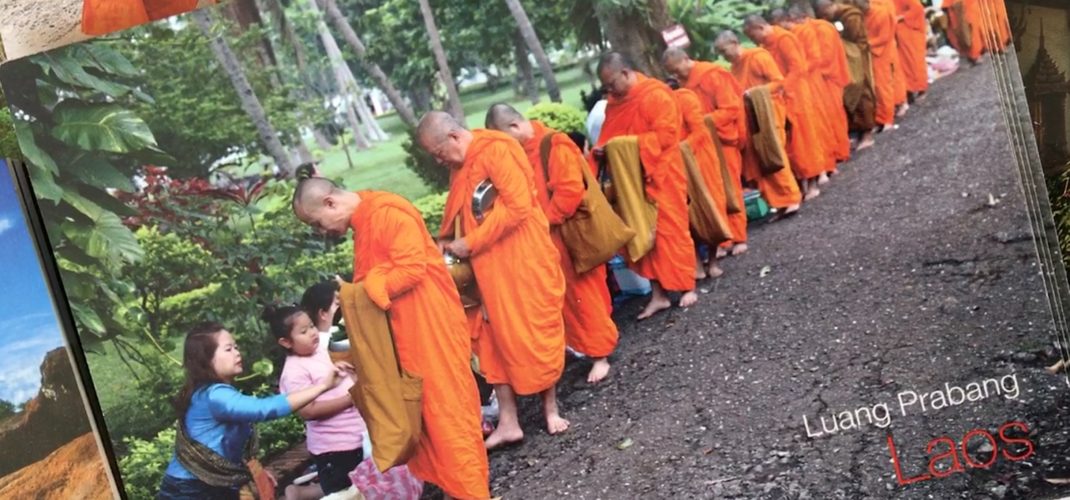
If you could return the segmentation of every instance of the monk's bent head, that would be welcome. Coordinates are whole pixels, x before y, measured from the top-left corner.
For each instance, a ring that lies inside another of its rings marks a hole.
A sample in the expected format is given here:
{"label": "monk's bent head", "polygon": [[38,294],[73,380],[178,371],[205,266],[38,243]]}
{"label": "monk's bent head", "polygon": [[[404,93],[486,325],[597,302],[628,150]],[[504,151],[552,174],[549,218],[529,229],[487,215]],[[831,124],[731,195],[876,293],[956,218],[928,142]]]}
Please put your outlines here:
{"label": "monk's bent head", "polygon": [[683,49],[676,47],[672,47],[665,50],[661,59],[662,64],[666,71],[681,81],[686,82],[689,76],[694,63],[688,55]]}
{"label": "monk's bent head", "polygon": [[601,56],[597,68],[597,73],[604,89],[611,95],[617,98],[624,98],[637,81],[636,75],[633,64],[623,55],[617,52],[610,52]]}
{"label": "monk's bent head", "polygon": [[463,164],[468,146],[472,139],[471,133],[449,114],[441,111],[430,111],[421,118],[417,128],[416,134],[419,145],[433,157],[439,164],[454,168],[458,168]]}
{"label": "monk's bent head", "polygon": [[777,8],[772,11],[769,15],[768,20],[769,23],[783,27],[787,29],[790,28],[791,23],[786,10],[781,8]]}
{"label": "monk's bent head", "polygon": [[489,108],[485,119],[485,128],[496,130],[506,133],[523,144],[534,137],[534,130],[530,121],[509,104],[503,103],[496,103]]}
{"label": "monk's bent head", "polygon": [[809,5],[795,4],[790,7],[787,11],[787,15],[790,20],[797,23],[803,22],[810,18],[814,17],[814,14]]}
{"label": "monk's bent head", "polygon": [[836,13],[836,4],[831,0],[817,0],[814,4],[814,8],[818,16],[826,20],[832,20]]}
{"label": "monk's bent head", "polygon": [[742,52],[740,42],[736,34],[730,30],[725,30],[718,35],[714,42],[714,50],[720,55],[733,62],[738,60]]}
{"label": "monk's bent head", "polygon": [[763,43],[767,36],[771,33],[772,27],[765,19],[758,15],[750,15],[745,18],[743,28],[744,34],[756,43],[759,44]]}
{"label": "monk's bent head", "polygon": [[346,191],[335,184],[331,180],[319,177],[311,177],[299,181],[295,190],[292,205],[294,212],[298,219],[314,228],[317,232],[334,237],[344,236],[349,228],[349,223],[353,213],[359,203],[359,196],[354,193]]}
{"label": "monk's bent head", "polygon": [[849,3],[851,3],[860,9],[863,13],[867,13],[870,9],[870,4],[869,0],[853,0]]}

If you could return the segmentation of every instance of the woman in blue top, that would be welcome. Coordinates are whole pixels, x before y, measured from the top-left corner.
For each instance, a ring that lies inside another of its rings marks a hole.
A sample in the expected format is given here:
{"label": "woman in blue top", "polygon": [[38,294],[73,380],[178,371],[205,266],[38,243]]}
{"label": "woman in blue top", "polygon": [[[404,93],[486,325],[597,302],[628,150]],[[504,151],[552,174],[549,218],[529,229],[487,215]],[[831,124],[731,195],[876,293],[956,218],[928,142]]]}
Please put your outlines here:
{"label": "woman in blue top", "polygon": [[242,360],[232,335],[219,324],[209,323],[193,329],[185,339],[183,364],[186,372],[186,383],[175,401],[180,424],[175,453],[167,468],[157,499],[239,499],[239,489],[250,481],[251,475],[245,464],[247,446],[254,434],[253,423],[287,416],[308,404],[335,385],[339,379],[334,372],[320,383],[296,392],[261,398],[244,395],[231,384],[236,376],[242,373]]}

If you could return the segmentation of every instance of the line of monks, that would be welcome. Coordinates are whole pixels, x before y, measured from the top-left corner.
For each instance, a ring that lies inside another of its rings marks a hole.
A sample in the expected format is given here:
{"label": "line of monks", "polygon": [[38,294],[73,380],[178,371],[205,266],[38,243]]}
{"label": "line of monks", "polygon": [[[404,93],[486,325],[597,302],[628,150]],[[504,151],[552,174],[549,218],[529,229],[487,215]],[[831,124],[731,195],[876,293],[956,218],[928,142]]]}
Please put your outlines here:
{"label": "line of monks", "polygon": [[[619,53],[608,53],[599,60],[598,76],[609,97],[599,138],[585,153],[569,138],[501,103],[488,109],[485,129],[468,130],[451,115],[433,110],[422,118],[416,132],[418,144],[452,173],[439,240],[434,242],[415,207],[395,194],[368,191],[346,192],[324,178],[301,180],[294,198],[295,212],[302,221],[328,234],[354,233],[356,280],[363,280],[374,301],[389,312],[402,368],[424,380],[423,438],[408,467],[419,479],[436,484],[452,498],[489,498],[487,450],[519,442],[525,437],[517,416],[517,396],[540,395],[549,434],[564,432],[570,423],[559,415],[555,387],[563,372],[566,346],[594,360],[587,380],[594,384],[607,376],[618,340],[604,265],[580,274],[573,266],[558,227],[576,212],[585,193],[584,172],[606,157],[606,144],[618,137],[635,137],[642,163],[645,194],[657,207],[653,249],[630,266],[652,282],[652,297],[637,319],[642,320],[672,306],[668,293],[678,291],[680,307],[694,305],[696,279],[721,275],[716,259],[746,251],[747,221],[742,198],[743,182],[755,185],[781,218],[795,213],[854,151],[871,145],[875,129],[890,130],[907,106],[909,93],[921,97],[928,87],[925,14],[919,0],[816,0],[817,19],[802,7],[746,18],[742,31],[760,47],[744,48],[730,30],[717,37],[714,48],[731,63],[731,70],[711,62],[695,61],[679,48],[664,52],[663,67],[678,79],[679,89],[639,72]],[[705,182],[732,235],[727,241],[697,241],[710,247],[709,263],[700,262],[689,219],[688,181],[680,143],[690,146]],[[470,260],[479,287],[482,306],[464,309],[458,291],[446,274],[443,252]],[[485,440],[481,432],[479,395],[468,360],[474,351],[481,374],[493,385],[500,405],[499,425]],[[952,0],[953,29],[982,26],[983,3],[1002,4],[999,0]],[[987,50],[1002,50],[1009,38],[999,27],[952,41],[970,55],[975,43],[987,43]],[[492,210],[481,214],[474,195],[488,179],[498,192]],[[775,126],[756,143],[756,113]],[[851,131],[862,138],[852,145]]]}

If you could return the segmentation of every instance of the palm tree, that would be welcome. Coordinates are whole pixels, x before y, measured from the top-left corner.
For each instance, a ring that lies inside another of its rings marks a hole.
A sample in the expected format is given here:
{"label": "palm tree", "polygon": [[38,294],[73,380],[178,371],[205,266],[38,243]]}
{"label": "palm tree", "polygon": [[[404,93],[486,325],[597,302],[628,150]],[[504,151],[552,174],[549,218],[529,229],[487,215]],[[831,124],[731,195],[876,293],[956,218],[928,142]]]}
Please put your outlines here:
{"label": "palm tree", "polygon": [[418,125],[413,109],[404,99],[401,94],[384,72],[375,62],[366,59],[366,47],[338,7],[335,0],[317,0],[325,11],[328,19],[332,21],[336,29],[340,32],[347,43],[357,56],[361,64],[387,96],[391,103],[397,111],[400,119],[407,127],[414,128]]}
{"label": "palm tree", "polygon": [[535,57],[546,84],[547,92],[552,102],[561,102],[561,94],[549,60],[539,40],[532,24],[519,0],[505,0],[507,5],[519,28],[521,34],[528,48]]}
{"label": "palm tree", "polygon": [[460,123],[464,124],[464,112],[454,80],[448,62],[435,21],[433,12],[428,0],[419,0],[420,8],[429,37],[431,49],[439,68],[440,76],[447,90],[447,111]]}
{"label": "palm tree", "polygon": [[214,22],[207,10],[202,9],[192,13],[193,18],[201,31],[210,41],[210,45],[214,55],[231,81],[239,98],[242,108],[249,116],[258,132],[261,141],[280,169],[285,172],[292,173],[294,169],[289,157],[256,94],[245,75],[244,70],[225,39],[220,35],[214,32]]}

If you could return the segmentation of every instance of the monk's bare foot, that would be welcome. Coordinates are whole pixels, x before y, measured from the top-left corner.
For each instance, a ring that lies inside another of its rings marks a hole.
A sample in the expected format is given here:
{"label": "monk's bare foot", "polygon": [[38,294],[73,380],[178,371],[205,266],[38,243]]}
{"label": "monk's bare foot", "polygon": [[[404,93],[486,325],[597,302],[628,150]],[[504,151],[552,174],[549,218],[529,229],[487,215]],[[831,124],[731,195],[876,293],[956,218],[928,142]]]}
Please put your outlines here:
{"label": "monk's bare foot", "polygon": [[1056,374],[1064,368],[1065,363],[1062,359],[1051,366],[1044,368],[1051,374]]}
{"label": "monk's bare foot", "polygon": [[900,107],[896,114],[897,117],[904,117],[907,112],[910,106],[906,103],[905,103],[900,106]]}
{"label": "monk's bare foot", "polygon": [[687,292],[686,292],[681,296],[679,304],[681,308],[687,308],[695,304],[698,300],[698,295],[692,290]]}
{"label": "monk's bare foot", "polygon": [[804,196],[804,201],[809,201],[819,196],[821,191],[815,187],[810,187],[806,192]]}
{"label": "monk's bare foot", "polygon": [[785,208],[782,213],[786,216],[787,215],[793,214],[799,210],[801,205],[799,204],[794,204]]}
{"label": "monk's bare foot", "polygon": [[748,248],[747,243],[740,243],[734,245],[731,250],[730,255],[733,256],[737,256],[747,252]]}
{"label": "monk's bare foot", "polygon": [[708,276],[707,271],[701,265],[696,269],[695,276],[695,280],[702,280],[707,278]]}
{"label": "monk's bare foot", "polygon": [[523,431],[517,427],[507,427],[499,426],[485,439],[485,447],[488,451],[504,447],[513,444],[521,442],[524,437]]}
{"label": "monk's bare foot", "polygon": [[671,308],[671,302],[666,298],[656,297],[658,298],[652,298],[651,300],[637,317],[637,320],[644,320],[661,311]]}
{"label": "monk's bare foot", "polygon": [[713,260],[708,265],[706,271],[709,277],[714,278],[719,278],[724,274],[724,270],[717,265]]}
{"label": "monk's bare foot", "polygon": [[610,365],[607,358],[599,358],[594,360],[593,365],[587,379],[588,383],[593,384],[597,383],[604,379],[608,374],[610,370]]}
{"label": "monk's bare foot", "polygon": [[548,433],[552,435],[558,434],[565,431],[569,428],[570,422],[562,417],[556,412],[546,416],[547,426]]}
{"label": "monk's bare foot", "polygon": [[728,249],[722,246],[717,248],[716,254],[715,254],[717,259],[723,258],[727,256],[728,254]]}
{"label": "monk's bare foot", "polygon": [[856,147],[856,151],[860,151],[867,148],[871,147],[875,144],[875,140],[872,133],[866,133],[862,138]]}
{"label": "monk's bare foot", "polygon": [[824,185],[828,183],[829,182],[829,178],[827,174],[828,173],[821,173],[818,178],[817,183],[819,185]]}

